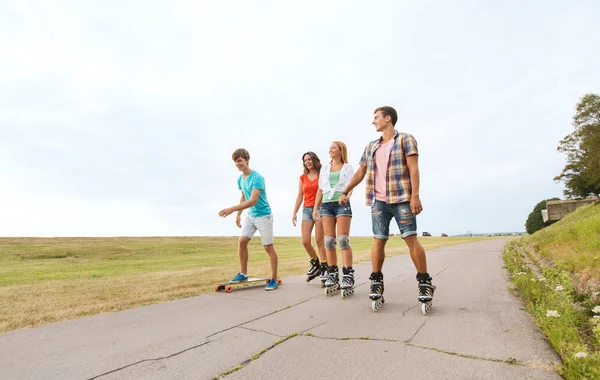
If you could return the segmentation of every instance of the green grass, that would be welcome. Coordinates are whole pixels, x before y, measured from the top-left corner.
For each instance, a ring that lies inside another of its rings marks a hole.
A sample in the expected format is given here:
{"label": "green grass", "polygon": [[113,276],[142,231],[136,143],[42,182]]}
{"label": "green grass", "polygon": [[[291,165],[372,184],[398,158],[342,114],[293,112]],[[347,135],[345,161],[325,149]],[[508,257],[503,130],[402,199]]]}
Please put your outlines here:
{"label": "green grass", "polygon": [[[599,263],[600,251],[600,204],[582,207],[562,220],[526,238],[510,241],[505,248],[504,259],[512,278],[511,285],[523,300],[535,321],[547,337],[550,343],[563,361],[562,376],[566,379],[600,379],[600,320],[592,310],[596,306],[600,305],[597,293],[600,289]],[[577,354],[586,356],[577,358]]]}
{"label": "green grass", "polygon": [[[76,318],[177,299],[214,291],[215,285],[230,279],[238,272],[237,237],[147,237],[143,238],[0,238],[0,333]],[[277,237],[275,247],[279,257],[279,278],[304,274],[308,268],[308,256],[297,237]],[[269,275],[268,257],[260,244],[260,239],[253,239],[249,248],[249,273],[254,276]],[[424,237],[419,239],[427,250],[483,239],[472,237]],[[355,263],[370,261],[371,237],[353,237],[351,241]],[[403,241],[396,236],[389,241],[386,251],[387,257],[409,252]]]}

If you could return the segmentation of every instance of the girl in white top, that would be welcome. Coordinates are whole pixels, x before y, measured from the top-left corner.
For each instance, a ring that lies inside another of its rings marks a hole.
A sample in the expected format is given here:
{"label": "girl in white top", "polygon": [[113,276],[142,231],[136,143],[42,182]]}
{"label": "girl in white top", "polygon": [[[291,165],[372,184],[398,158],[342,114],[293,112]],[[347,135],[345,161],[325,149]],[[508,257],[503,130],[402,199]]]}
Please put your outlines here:
{"label": "girl in white top", "polygon": [[[331,159],[330,163],[321,168],[319,179],[319,189],[316,196],[313,218],[321,217],[325,238],[324,238],[328,264],[326,287],[331,290],[330,294],[339,289],[351,289],[354,285],[354,271],[352,267],[352,252],[349,240],[349,235],[352,213],[351,205],[349,201],[344,205],[339,205],[339,200],[345,188],[351,180],[354,173],[353,168],[348,162],[346,145],[342,142],[335,141],[330,145],[329,154]],[[336,242],[339,243],[342,252],[343,274],[341,286],[339,282],[339,270],[337,264]],[[341,296],[346,296],[344,291]],[[346,196],[350,197],[351,192]]]}

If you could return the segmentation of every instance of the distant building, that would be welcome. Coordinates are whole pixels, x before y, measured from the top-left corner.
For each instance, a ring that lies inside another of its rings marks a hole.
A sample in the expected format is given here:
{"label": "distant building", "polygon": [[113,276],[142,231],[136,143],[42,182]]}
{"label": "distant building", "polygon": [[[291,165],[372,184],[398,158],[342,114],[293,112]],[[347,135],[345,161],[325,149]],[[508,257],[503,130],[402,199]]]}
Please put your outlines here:
{"label": "distant building", "polygon": [[541,211],[544,223],[557,221],[561,219],[578,208],[582,206],[598,202],[598,198],[594,197],[591,197],[586,199],[580,200],[563,200],[547,201],[546,205],[546,209],[542,210]]}

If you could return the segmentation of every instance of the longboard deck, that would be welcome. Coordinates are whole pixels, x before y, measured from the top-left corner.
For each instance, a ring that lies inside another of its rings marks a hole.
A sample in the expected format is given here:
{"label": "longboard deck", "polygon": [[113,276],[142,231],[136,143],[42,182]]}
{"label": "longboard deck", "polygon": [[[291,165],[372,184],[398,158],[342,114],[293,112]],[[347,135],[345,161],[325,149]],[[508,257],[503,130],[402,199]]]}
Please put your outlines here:
{"label": "longboard deck", "polygon": [[[264,283],[266,287],[266,285],[270,280],[270,278],[266,277],[265,278],[261,277],[249,277],[246,281],[238,282],[232,282],[230,281],[217,285],[215,289],[217,292],[224,290],[228,293],[232,292],[235,285],[239,286],[244,287],[245,284],[252,284],[255,286]],[[277,279],[279,285],[282,283],[281,279]],[[249,287],[251,286],[246,286]]]}

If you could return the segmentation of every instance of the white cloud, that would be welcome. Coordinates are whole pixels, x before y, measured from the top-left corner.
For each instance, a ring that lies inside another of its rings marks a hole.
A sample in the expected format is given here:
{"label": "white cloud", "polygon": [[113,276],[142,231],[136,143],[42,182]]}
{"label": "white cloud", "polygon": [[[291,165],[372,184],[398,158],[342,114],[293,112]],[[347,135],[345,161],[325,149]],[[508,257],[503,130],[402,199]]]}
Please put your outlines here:
{"label": "white cloud", "polygon": [[[252,153],[251,166],[264,175],[279,235],[300,234],[290,222],[303,151],[314,150],[325,161],[331,140],[347,142],[351,163],[356,166],[366,143],[377,137],[370,124],[374,107],[387,104],[399,110],[399,129],[414,134],[419,143],[424,212],[419,218],[419,231],[454,233],[521,230],[528,213],[539,200],[561,195],[561,185],[551,181],[565,163],[556,150],[559,139],[571,131],[570,121],[578,98],[585,92],[598,92],[600,53],[588,47],[600,44],[600,37],[588,32],[595,24],[596,2],[560,3],[511,1],[495,4],[467,2],[440,3],[350,2],[194,2],[120,2],[118,11],[102,2],[11,2],[0,4],[0,47],[5,58],[0,63],[0,172],[4,203],[0,218],[3,235],[99,235],[164,234],[223,235],[238,234],[232,218],[221,220],[216,213],[240,199],[230,152],[243,146]],[[370,217],[361,184],[353,196],[353,234],[370,235]]]}

